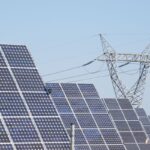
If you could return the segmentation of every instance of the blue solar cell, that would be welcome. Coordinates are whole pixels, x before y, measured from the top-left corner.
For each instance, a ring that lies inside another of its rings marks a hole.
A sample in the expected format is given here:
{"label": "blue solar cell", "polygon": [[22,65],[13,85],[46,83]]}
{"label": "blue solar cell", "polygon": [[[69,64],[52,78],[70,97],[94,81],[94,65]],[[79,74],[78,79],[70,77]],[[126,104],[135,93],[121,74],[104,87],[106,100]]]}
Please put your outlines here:
{"label": "blue solar cell", "polygon": [[[79,129],[75,129],[75,144],[80,145],[78,144],[84,145],[82,144],[87,144],[87,143],[83,134],[81,130]],[[71,137],[71,130],[67,130],[70,137]]]}
{"label": "blue solar cell", "polygon": [[109,114],[95,114],[93,115],[95,119],[97,124],[98,124],[99,128],[114,128],[114,127],[108,115]]}
{"label": "blue solar cell", "polygon": [[27,46],[15,45],[1,45],[1,46],[8,61],[11,67],[35,67],[35,66],[29,53],[26,47]]}
{"label": "blue solar cell", "polygon": [[11,93],[6,92],[4,93],[0,93],[0,112],[1,112],[3,116],[28,116],[28,114],[23,102],[19,94],[20,93]]}
{"label": "blue solar cell", "polygon": [[101,129],[101,132],[103,136],[105,141],[106,141],[106,144],[122,144],[119,136],[115,129]]}
{"label": "blue solar cell", "polygon": [[71,124],[74,124],[75,126],[75,128],[79,128],[79,126],[76,119],[73,114],[60,114],[62,120],[65,126],[65,128],[70,129],[71,128]]}
{"label": "blue solar cell", "polygon": [[83,130],[85,137],[86,135],[86,138],[89,144],[104,144],[104,142],[100,133],[97,129],[85,129]]}
{"label": "blue solar cell", "polygon": [[79,87],[82,93],[85,98],[99,98],[99,96],[93,84],[78,84]]}
{"label": "blue solar cell", "polygon": [[134,111],[132,110],[123,110],[123,112],[125,116],[126,120],[138,120],[138,119]]}
{"label": "blue solar cell", "polygon": [[136,111],[139,117],[140,116],[141,117],[142,116],[147,117],[147,116],[144,109],[142,108],[135,108]]}
{"label": "blue solar cell", "polygon": [[17,144],[15,145],[17,150],[44,150],[43,146],[41,145],[43,144],[38,143],[34,144],[30,143],[31,144],[27,143],[29,144]]}
{"label": "blue solar cell", "polygon": [[150,150],[150,144],[139,144],[140,150]]}
{"label": "blue solar cell", "polygon": [[76,113],[89,113],[88,107],[86,105],[85,101],[82,99],[68,99],[72,108],[75,114]]}
{"label": "blue solar cell", "polygon": [[48,143],[50,144],[46,144],[47,150],[70,150],[70,143]]}
{"label": "blue solar cell", "polygon": [[57,116],[56,110],[55,110],[52,102],[49,98],[45,93],[23,93],[23,94],[28,105],[33,116]]}
{"label": "blue solar cell", "polygon": [[6,64],[3,58],[1,52],[0,54],[0,67],[6,67]]}
{"label": "blue solar cell", "polygon": [[92,145],[90,146],[92,150],[108,150],[106,146],[104,145]]}
{"label": "blue solar cell", "polygon": [[103,103],[102,104],[102,100],[100,99],[85,99],[92,113],[107,113]]}
{"label": "blue solar cell", "polygon": [[21,90],[24,91],[44,91],[45,88],[40,76],[39,75],[36,69],[19,69],[13,68],[12,70],[20,87]]}
{"label": "blue solar cell", "polygon": [[35,129],[30,119],[28,118],[6,118],[5,121],[10,133],[12,138],[14,142],[39,142],[39,138]]}
{"label": "blue solar cell", "polygon": [[94,86],[93,84],[78,84],[79,87],[83,94],[85,92],[97,93],[97,91]]}
{"label": "blue solar cell", "polygon": [[96,125],[91,115],[89,114],[76,114],[76,115],[81,127],[84,128],[96,128]]}
{"label": "blue solar cell", "polygon": [[106,105],[109,110],[114,109],[120,109],[118,102],[117,103],[116,99],[104,99],[104,101],[106,104]]}
{"label": "blue solar cell", "polygon": [[56,118],[52,117],[53,118],[35,118],[35,121],[40,132],[42,137],[45,142],[67,142],[68,140],[67,134],[65,133],[62,123],[60,122],[60,118]]}
{"label": "blue solar cell", "polygon": [[53,97],[65,97],[63,92],[59,84],[57,83],[48,83],[47,82],[46,87],[52,90],[51,95]]}
{"label": "blue solar cell", "polygon": [[89,146],[87,145],[77,145],[76,147],[75,145],[75,150],[90,150]]}
{"label": "blue solar cell", "polygon": [[109,149],[110,150],[125,150],[124,146],[122,145],[108,145]]}
{"label": "blue solar cell", "polygon": [[68,98],[81,98],[82,96],[76,84],[68,83],[64,83],[66,84],[62,83],[61,85],[65,93]]}
{"label": "blue solar cell", "polygon": [[129,150],[139,150],[138,146],[135,144],[125,144],[126,149]]}
{"label": "blue solar cell", "polygon": [[147,134],[150,134],[150,126],[144,126],[144,128]]}
{"label": "blue solar cell", "polygon": [[17,91],[17,89],[12,77],[11,76],[11,75],[8,69],[6,68],[0,68],[0,91]]}
{"label": "blue solar cell", "polygon": [[9,144],[0,144],[0,150],[13,150],[13,147]]}
{"label": "blue solar cell", "polygon": [[127,143],[125,144],[131,143],[135,143],[134,137],[133,136],[131,132],[120,132],[121,138],[122,136],[123,143]]}
{"label": "blue solar cell", "polygon": [[115,121],[115,124],[118,130],[121,131],[130,131],[129,127],[126,121]]}
{"label": "blue solar cell", "polygon": [[131,130],[134,131],[143,131],[142,127],[139,121],[128,121],[128,123],[130,127]]}
{"label": "blue solar cell", "polygon": [[9,143],[10,142],[6,132],[3,126],[1,120],[0,123],[0,143]]}
{"label": "blue solar cell", "polygon": [[110,110],[109,112],[111,115],[114,121],[115,120],[125,120],[125,119],[121,110]]}
{"label": "blue solar cell", "polygon": [[145,133],[143,132],[133,132],[135,138],[138,144],[139,143],[145,143],[147,138],[146,137]]}
{"label": "blue solar cell", "polygon": [[66,99],[62,97],[63,98],[53,98],[53,100],[59,113],[72,113],[71,109]]}
{"label": "blue solar cell", "polygon": [[117,99],[118,102],[122,110],[123,109],[133,109],[131,104],[128,99]]}
{"label": "blue solar cell", "polygon": [[139,119],[142,123],[144,125],[150,125],[150,120],[146,117],[140,117]]}

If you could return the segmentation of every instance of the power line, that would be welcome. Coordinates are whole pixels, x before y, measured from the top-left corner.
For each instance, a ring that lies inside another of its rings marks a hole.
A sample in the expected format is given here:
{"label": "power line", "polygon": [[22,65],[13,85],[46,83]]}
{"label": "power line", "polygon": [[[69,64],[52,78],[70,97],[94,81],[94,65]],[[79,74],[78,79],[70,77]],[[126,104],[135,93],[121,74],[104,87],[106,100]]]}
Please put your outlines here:
{"label": "power line", "polygon": [[102,71],[94,71],[96,72],[86,73],[73,76],[71,76],[64,78],[57,79],[49,81],[46,82],[51,82],[58,81],[65,80],[78,77],[90,75],[88,74],[95,74],[100,72]]}
{"label": "power line", "polygon": [[53,75],[62,73],[70,71],[81,68],[82,67],[88,66],[89,65],[96,61],[96,59],[94,59],[80,66],[77,66],[66,69],[58,71],[53,73],[47,74],[42,75],[42,77],[50,76]]}
{"label": "power line", "polygon": [[[63,78],[51,80],[52,81],[46,81],[49,82],[53,82],[58,81],[65,80],[73,78],[75,78],[83,76],[91,75],[96,74],[100,72],[104,72],[107,70],[99,71],[101,70],[98,71],[87,73],[76,75]],[[121,71],[117,73],[126,73],[130,72],[137,71],[137,69],[131,69],[133,70]],[[99,78],[102,77],[107,77],[110,75],[108,74],[103,74],[105,75],[100,75]],[[135,74],[138,72],[133,73]],[[69,81],[72,82],[73,82],[73,81]],[[133,74],[132,73],[132,75],[133,75]],[[83,78],[83,80],[84,80],[84,79]],[[76,81],[74,81],[74,82],[75,82]]]}

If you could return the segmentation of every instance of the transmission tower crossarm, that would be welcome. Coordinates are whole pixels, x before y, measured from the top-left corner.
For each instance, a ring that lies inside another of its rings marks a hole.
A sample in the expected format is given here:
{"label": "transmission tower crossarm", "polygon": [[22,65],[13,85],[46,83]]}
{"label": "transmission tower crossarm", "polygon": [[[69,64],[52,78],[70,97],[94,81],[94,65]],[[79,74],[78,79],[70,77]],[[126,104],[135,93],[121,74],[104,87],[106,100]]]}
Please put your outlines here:
{"label": "transmission tower crossarm", "polygon": [[[145,63],[149,64],[150,62],[150,55],[140,54],[128,54],[116,53],[112,53],[106,52],[108,53],[105,53],[102,55],[98,57],[97,58],[98,61],[116,61],[125,62],[125,61],[128,62],[134,62]],[[112,56],[111,59],[112,60],[110,60],[110,56],[109,58],[110,54]]]}

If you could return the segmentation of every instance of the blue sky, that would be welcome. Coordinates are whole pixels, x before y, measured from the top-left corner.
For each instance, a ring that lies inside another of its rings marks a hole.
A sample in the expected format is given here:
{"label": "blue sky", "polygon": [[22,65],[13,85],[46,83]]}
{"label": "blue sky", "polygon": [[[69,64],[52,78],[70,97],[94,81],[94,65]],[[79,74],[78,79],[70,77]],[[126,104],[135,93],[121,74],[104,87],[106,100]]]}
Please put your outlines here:
{"label": "blue sky", "polygon": [[[127,52],[140,53],[149,42],[150,44],[150,33],[149,29],[150,25],[150,8],[149,10],[150,0],[73,0],[22,0],[0,0],[1,9],[0,10],[0,42],[10,44],[26,44],[30,50],[41,75],[84,64],[102,53],[101,45],[98,34],[102,33],[105,37],[117,51],[127,53]],[[109,73],[103,71],[97,74],[84,76],[78,78],[72,78],[68,80],[56,80],[62,82],[76,81],[81,80],[80,82],[89,83],[94,83],[99,92],[101,97],[110,97],[114,96],[109,76],[103,77]],[[84,74],[88,72],[93,72],[99,70],[103,70],[107,69],[104,63],[97,62],[97,63],[83,69],[75,70],[71,72],[46,77],[42,77],[45,82],[68,77],[74,75]],[[149,99],[150,95],[149,93],[150,89],[150,77],[148,77],[144,99],[143,106],[150,115],[150,103]],[[137,76],[125,75],[121,78],[126,79],[126,84],[131,83]],[[127,70],[127,68],[123,68],[122,70]],[[137,65],[132,68],[137,68]],[[86,79],[88,78],[95,78],[93,79]]]}

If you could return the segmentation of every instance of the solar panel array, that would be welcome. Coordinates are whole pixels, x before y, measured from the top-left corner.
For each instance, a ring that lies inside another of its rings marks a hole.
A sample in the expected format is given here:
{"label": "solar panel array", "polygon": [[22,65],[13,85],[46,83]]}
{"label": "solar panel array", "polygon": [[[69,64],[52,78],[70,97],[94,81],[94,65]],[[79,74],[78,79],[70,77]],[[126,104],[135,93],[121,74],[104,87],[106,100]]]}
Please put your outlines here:
{"label": "solar panel array", "polygon": [[122,139],[124,144],[125,144],[127,150],[146,150],[150,149],[150,145],[149,144],[145,144],[148,138],[146,134],[143,126],[139,120],[136,113],[128,99],[104,99],[104,101],[111,116],[113,121],[114,121],[116,128],[117,128]]}
{"label": "solar panel array", "polygon": [[150,138],[150,120],[145,111],[143,108],[137,108],[135,109],[138,115],[139,119],[141,122],[149,138]]}
{"label": "solar panel array", "polygon": [[26,46],[9,45],[0,45],[0,150],[50,150],[48,149],[57,150],[69,150],[69,138],[61,120],[56,110],[52,101],[46,93],[44,88],[45,88],[40,76],[28,51]]}
{"label": "solar panel array", "polygon": [[122,139],[120,137],[113,123],[112,122],[110,117],[102,100],[100,99],[98,94],[95,88],[92,84],[78,84],[64,83],[60,84],[56,83],[48,83],[46,88],[52,89],[52,91],[51,96],[54,102],[63,122],[67,130],[69,135],[70,135],[70,125],[71,123],[75,124],[75,150],[125,150]]}
{"label": "solar panel array", "polygon": [[92,84],[82,84],[64,83],[58,84],[60,83],[46,83],[47,88],[52,90],[51,96],[61,117],[64,124],[69,134],[70,134],[70,124],[74,123],[76,127],[75,132],[75,149],[78,150],[150,150],[150,145],[145,143],[147,139],[147,134],[146,136],[145,130],[143,126],[139,120],[136,113],[131,104],[127,99],[100,99],[100,98],[95,88]]}

